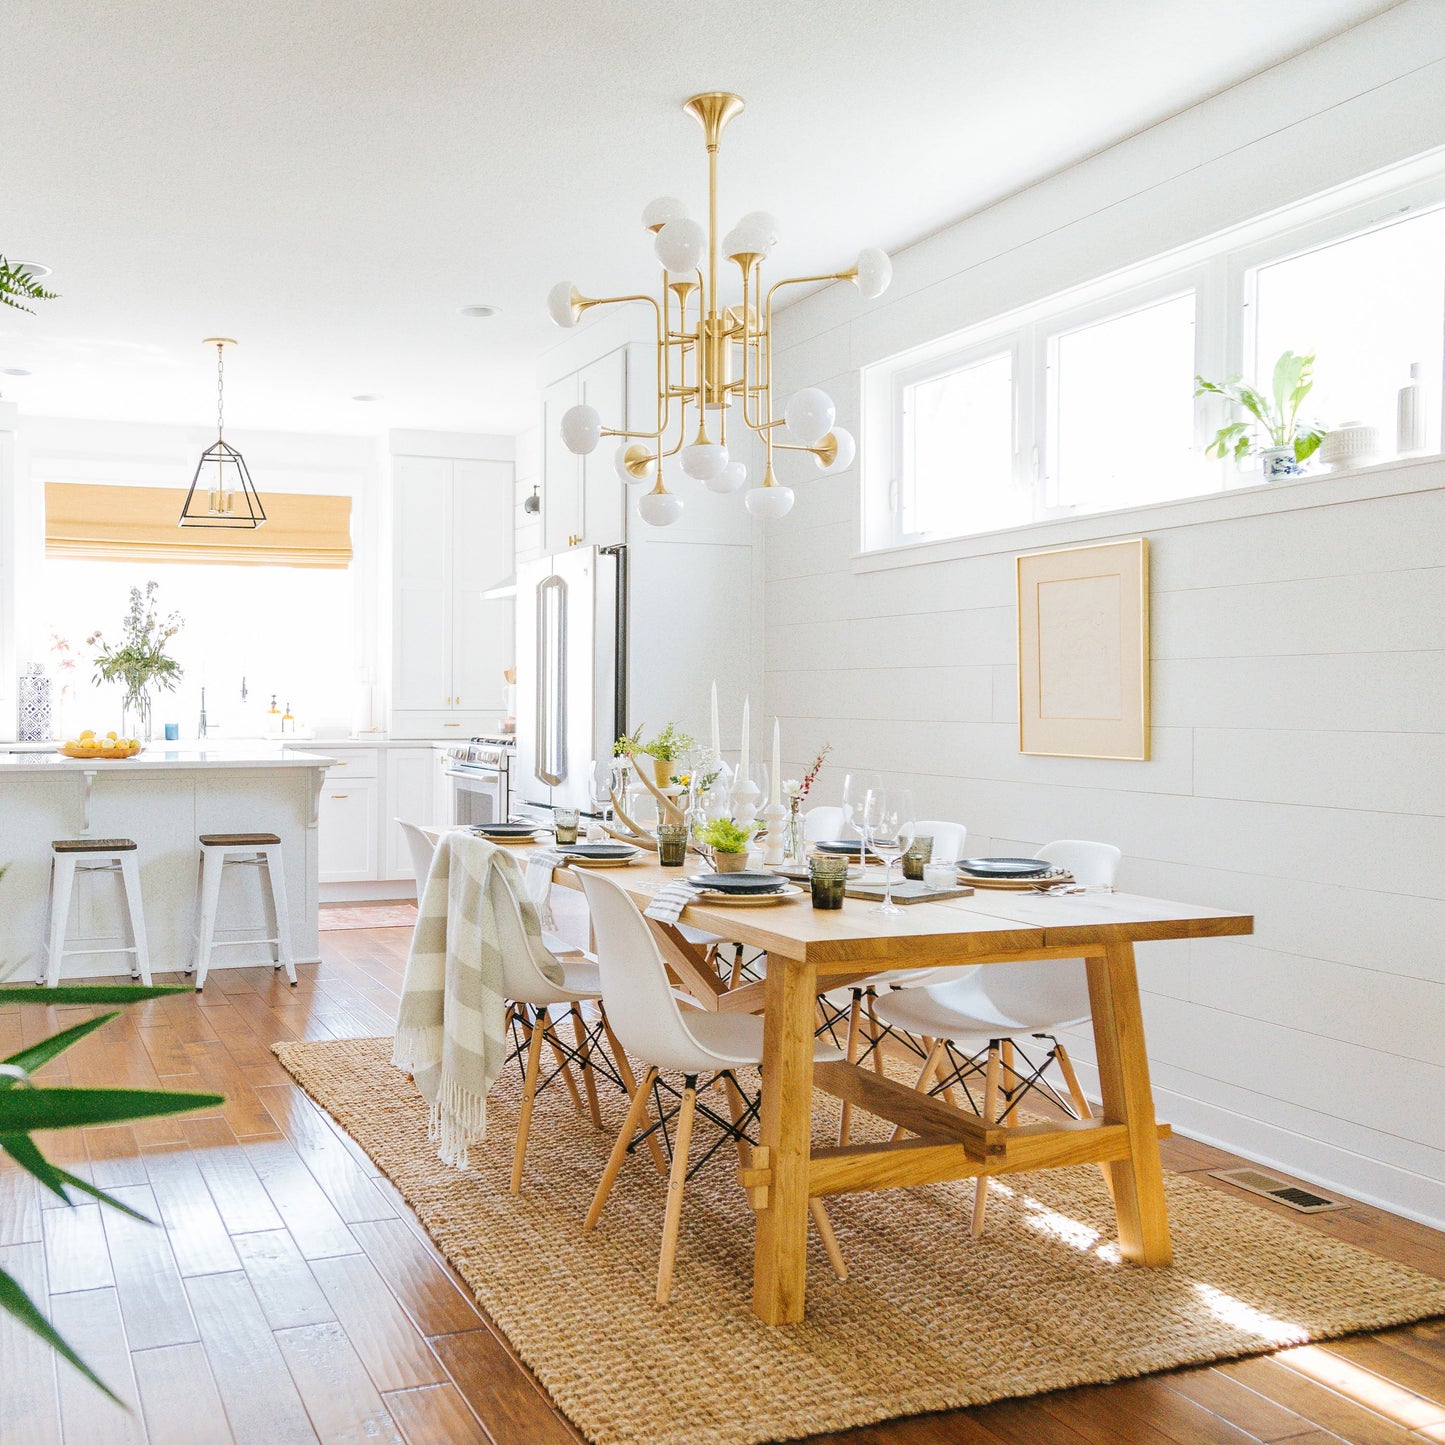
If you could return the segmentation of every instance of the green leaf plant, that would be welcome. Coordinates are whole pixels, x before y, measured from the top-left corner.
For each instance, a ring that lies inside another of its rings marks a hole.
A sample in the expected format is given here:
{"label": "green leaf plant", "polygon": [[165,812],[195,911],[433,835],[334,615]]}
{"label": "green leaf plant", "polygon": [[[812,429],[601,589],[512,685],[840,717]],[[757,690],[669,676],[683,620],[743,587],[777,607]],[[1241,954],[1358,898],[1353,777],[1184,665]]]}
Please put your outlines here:
{"label": "green leaf plant", "polygon": [[716,852],[733,854],[746,852],[753,836],[759,825],[755,823],[738,824],[727,817],[708,821],[698,832],[698,840]]}
{"label": "green leaf plant", "polygon": [[[35,1074],[66,1050],[119,1015],[115,1007],[42,1039],[0,1061],[0,1150],[69,1206],[73,1189],[146,1224],[154,1222],[89,1182],[48,1161],[31,1136],[34,1131],[118,1123],[181,1113],[223,1104],[221,1095],[154,1090],[71,1087],[45,1084]],[[39,1004],[53,1007],[126,1005],[175,994],[190,993],[190,989],[133,985],[76,985],[51,988],[40,986],[9,987],[0,992],[0,1003]],[[117,1404],[124,1404],[57,1332],[13,1277],[0,1269],[0,1307],[49,1345]]]}
{"label": "green leaf plant", "polygon": [[22,300],[46,300],[57,299],[56,294],[43,289],[29,268],[22,263],[12,261],[0,254],[0,304],[33,314],[33,308],[22,304]]}
{"label": "green leaf plant", "polygon": [[1253,421],[1237,420],[1221,428],[1206,448],[1206,454],[1222,459],[1232,455],[1236,462],[1242,462],[1251,450],[1266,447],[1292,447],[1297,462],[1304,462],[1319,448],[1327,430],[1317,423],[1305,424],[1299,420],[1300,408],[1313,386],[1314,353],[1297,354],[1287,350],[1280,356],[1274,368],[1269,396],[1236,375],[1219,384],[1196,375],[1196,396],[1208,394],[1222,396],[1249,414]]}

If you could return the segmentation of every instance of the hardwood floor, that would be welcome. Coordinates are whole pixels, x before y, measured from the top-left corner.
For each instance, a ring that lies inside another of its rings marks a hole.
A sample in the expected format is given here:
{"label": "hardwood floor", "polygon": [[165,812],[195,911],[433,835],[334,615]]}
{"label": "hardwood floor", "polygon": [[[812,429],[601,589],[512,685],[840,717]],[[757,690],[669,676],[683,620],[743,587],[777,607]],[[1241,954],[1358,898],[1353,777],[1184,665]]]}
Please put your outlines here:
{"label": "hardwood floor", "polygon": [[[12,1166],[0,1166],[0,1258],[132,1409],[119,1411],[3,1314],[0,1318],[0,1440],[6,1445],[223,1442],[404,1441],[411,1445],[559,1445],[580,1440],[466,1293],[399,1197],[354,1144],[294,1085],[268,1050],[274,1041],[389,1034],[410,930],[392,928],[322,933],[324,963],[303,969],[295,991],[264,968],[214,971],[203,996],[188,994],[135,1007],[50,1065],[46,1077],[77,1084],[216,1089],[228,1102],[213,1114],[57,1134],[44,1141],[48,1154],[164,1224],[153,1230],[88,1203],[67,1209]],[[816,1439],[817,1445],[999,1445],[1233,1442],[1445,1443],[1445,1320],[1257,1359],[908,1420]],[[1366,1205],[1306,1218],[1256,1199],[1254,1204],[1445,1278],[1445,1236]],[[0,989],[0,1053],[10,1052],[83,1014],[6,1003]],[[1185,1139],[1167,1141],[1166,1165],[1193,1174],[1246,1161]]]}

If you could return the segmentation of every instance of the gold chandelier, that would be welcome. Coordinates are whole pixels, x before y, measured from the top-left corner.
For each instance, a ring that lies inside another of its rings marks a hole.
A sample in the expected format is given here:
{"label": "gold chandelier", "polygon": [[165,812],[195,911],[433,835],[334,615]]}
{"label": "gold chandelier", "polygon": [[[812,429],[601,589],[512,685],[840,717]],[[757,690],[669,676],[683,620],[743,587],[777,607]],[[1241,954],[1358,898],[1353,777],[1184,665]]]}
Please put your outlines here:
{"label": "gold chandelier", "polygon": [[[784,287],[838,280],[852,281],[866,300],[882,295],[891,280],[891,261],[880,248],[865,248],[848,271],[781,279],[764,288],[763,265],[778,239],[778,223],[768,212],[750,212],[719,239],[716,163],[723,129],[744,108],[741,97],[722,91],[692,96],[682,108],[702,125],[708,156],[708,220],[706,232],[675,197],[659,197],[644,208],[641,224],[655,236],[654,251],[663,268],[660,295],[583,296],[569,280],[558,283],[548,294],[548,311],[558,325],[569,329],[593,306],[640,302],[653,306],[656,317],[656,425],[647,432],[605,427],[597,410],[586,404],[571,407],[560,421],[563,442],[574,454],[591,454],[604,436],[623,438],[614,465],[628,485],[655,484],[639,501],[639,514],[652,526],[668,526],[679,519],[684,502],[663,484],[663,461],[678,454],[682,472],[718,493],[735,493],[749,482],[746,466],[728,455],[729,412],[763,441],[766,459],[761,481],[746,492],[748,511],[763,519],[782,517],[793,506],[793,490],[779,483],[774,468],[775,450],[808,452],[825,475],[850,467],[857,449],[852,435],[835,424],[835,404],[821,389],[805,388],[789,399],[780,418],[774,415],[772,389],[772,319],[775,294]],[[741,299],[731,304],[720,300],[724,260],[738,267]]]}

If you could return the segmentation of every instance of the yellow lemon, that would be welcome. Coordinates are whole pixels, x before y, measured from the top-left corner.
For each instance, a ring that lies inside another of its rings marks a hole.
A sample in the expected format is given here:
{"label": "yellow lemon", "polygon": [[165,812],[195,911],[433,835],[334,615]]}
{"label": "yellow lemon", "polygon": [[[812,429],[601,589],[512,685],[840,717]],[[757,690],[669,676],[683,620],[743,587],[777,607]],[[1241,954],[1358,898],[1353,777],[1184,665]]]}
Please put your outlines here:
{"label": "yellow lemon", "polygon": [[101,745],[100,741],[93,736],[81,740],[81,747],[89,751],[95,751],[100,749]]}
{"label": "yellow lemon", "polygon": [[108,731],[105,736],[109,739],[113,741],[117,740],[117,734],[113,731]]}
{"label": "yellow lemon", "polygon": [[79,736],[81,741],[95,737],[94,731],[88,729],[81,732]]}
{"label": "yellow lemon", "polygon": [[135,738],[128,739],[128,748],[131,753],[138,753],[141,749],[141,744],[139,740]]}

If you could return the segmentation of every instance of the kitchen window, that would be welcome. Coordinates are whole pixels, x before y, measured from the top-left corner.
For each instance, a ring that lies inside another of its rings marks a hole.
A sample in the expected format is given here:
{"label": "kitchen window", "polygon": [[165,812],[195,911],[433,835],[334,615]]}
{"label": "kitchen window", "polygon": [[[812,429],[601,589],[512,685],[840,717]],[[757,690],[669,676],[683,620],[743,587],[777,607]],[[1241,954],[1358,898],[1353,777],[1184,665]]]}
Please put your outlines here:
{"label": "kitchen window", "polygon": [[864,552],[995,532],[1030,524],[1261,485],[1258,459],[1216,461],[1203,453],[1218,428],[1236,417],[1218,398],[1194,396],[1196,374],[1219,380],[1241,373],[1267,390],[1275,361],[1284,350],[1316,353],[1315,383],[1302,419],[1334,426],[1363,421],[1379,430],[1379,461],[1396,457],[1399,390],[1414,381],[1420,420],[1420,455],[1441,450],[1442,353],[1445,339],[1445,179],[1438,167],[1424,180],[1359,201],[1363,182],[1349,205],[1319,197],[1282,219],[1253,223],[864,368],[864,444],[861,451]]}

